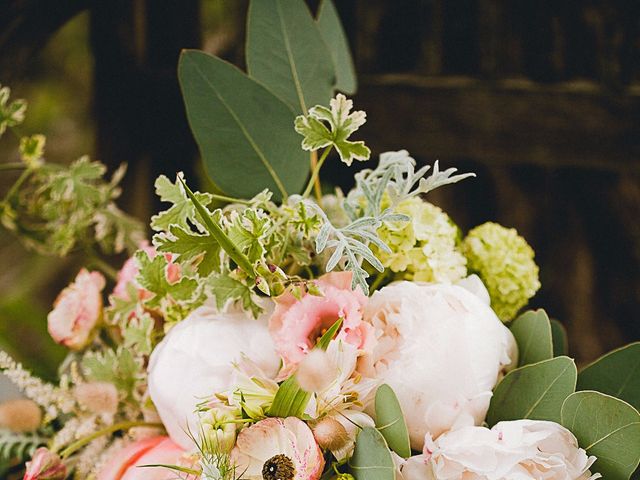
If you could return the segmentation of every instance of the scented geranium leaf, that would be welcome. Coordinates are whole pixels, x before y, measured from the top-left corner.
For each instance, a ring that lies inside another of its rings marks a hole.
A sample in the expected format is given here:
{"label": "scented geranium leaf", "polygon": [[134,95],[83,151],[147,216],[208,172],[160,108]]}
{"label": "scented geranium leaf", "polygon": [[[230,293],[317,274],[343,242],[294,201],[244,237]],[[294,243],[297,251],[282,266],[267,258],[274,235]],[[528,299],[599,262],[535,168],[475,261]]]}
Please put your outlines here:
{"label": "scented geranium leaf", "polygon": [[27,136],[20,138],[20,147],[19,147],[21,159],[27,166],[32,168],[36,167],[42,162],[42,158],[44,155],[46,140],[46,136],[39,134],[34,134],[36,135]]}
{"label": "scented geranium leaf", "polygon": [[152,337],[154,324],[154,320],[150,315],[146,313],[142,315],[133,317],[128,321],[126,326],[123,331],[123,335],[124,347],[143,355],[148,355],[151,353],[153,346],[153,341]]}
{"label": "scented geranium leaf", "polygon": [[49,189],[51,198],[54,201],[66,202],[72,199],[79,199],[79,201],[90,203],[98,203],[103,200],[105,193],[105,189],[96,188],[96,182],[101,180],[106,171],[106,167],[100,162],[91,161],[88,156],[84,156],[71,164],[68,169],[61,169],[51,174]]}
{"label": "scented geranium leaf", "polygon": [[228,231],[228,235],[232,242],[246,255],[250,262],[255,263],[263,259],[265,252],[265,248],[264,243],[271,230],[272,222],[269,217],[260,211],[248,208],[241,213],[234,216],[231,221]]}
{"label": "scented geranium leaf", "polygon": [[[340,93],[334,98],[330,102],[331,109],[318,105],[310,109],[308,115],[298,116],[295,121],[295,130],[304,137],[302,144],[303,150],[313,151],[326,146],[333,145],[337,150],[342,161],[348,165],[352,163],[354,159],[362,161],[369,159],[371,151],[362,141],[353,141],[347,140],[358,128],[366,122],[366,113],[361,111],[350,112],[353,107],[353,102]],[[328,124],[327,128],[322,122]]]}
{"label": "scented geranium leaf", "polygon": [[125,250],[132,253],[136,251],[141,243],[145,240],[145,234],[141,222],[122,211],[112,202],[103,209],[96,212],[94,216],[95,226],[95,238],[101,247],[103,251],[110,253],[119,253]]}
{"label": "scented geranium leaf", "polygon": [[569,396],[565,401],[562,407],[562,425],[569,429],[576,437],[581,448],[585,449],[588,454],[596,456],[597,460],[590,470],[600,473],[606,480],[627,480],[639,465],[640,459],[640,413],[626,402],[602,393],[593,391],[580,391]]}
{"label": "scented geranium leaf", "polygon": [[360,432],[356,438],[355,448],[352,456],[348,462],[352,473],[356,480],[394,480],[396,468],[390,451],[381,433],[373,427],[365,427]]}
{"label": "scented geranium leaf", "polygon": [[107,322],[111,325],[115,325],[121,322],[126,322],[133,314],[137,314],[141,312],[141,304],[138,297],[139,293],[137,287],[133,282],[129,282],[126,286],[126,295],[119,296],[115,295],[111,295],[109,298],[110,305],[106,308]]}
{"label": "scented geranium leaf", "polygon": [[583,369],[578,375],[577,390],[594,390],[622,399],[640,411],[640,341],[625,346],[604,355]]}
{"label": "scented geranium leaf", "polygon": [[136,385],[142,374],[142,368],[135,359],[131,351],[125,347],[121,347],[116,350],[109,349],[98,352],[90,352],[85,355],[82,360],[81,365],[86,378],[92,381],[105,382],[112,383],[121,391],[125,393],[128,397],[132,397]]}
{"label": "scented geranium leaf", "polygon": [[568,354],[568,344],[567,333],[565,328],[560,321],[554,319],[550,319],[551,328],[552,332],[553,350],[553,356],[560,356]]}
{"label": "scented geranium leaf", "polygon": [[[210,235],[204,235],[196,234],[176,225],[172,225],[169,229],[170,235],[162,234],[154,236],[154,242],[159,252],[168,252],[177,255],[177,260],[182,263],[192,261],[197,267],[198,273],[202,276],[207,276],[214,272],[219,272],[221,267],[221,256],[222,250],[218,242]],[[214,213],[214,217],[213,221],[220,222],[221,214],[219,210]]]}
{"label": "scented geranium leaf", "polygon": [[319,8],[317,19],[317,24],[323,39],[327,45],[331,53],[336,73],[335,88],[342,92],[350,95],[355,94],[357,87],[357,83],[354,65],[346,35],[339,17],[338,13],[332,0],[323,0]]}
{"label": "scented geranium leaf", "polygon": [[214,275],[209,278],[208,283],[214,296],[215,296],[217,308],[222,309],[231,301],[240,301],[244,310],[249,311],[256,317],[262,312],[262,308],[257,304],[255,295],[252,289],[242,282],[228,275]]}
{"label": "scented geranium leaf", "polygon": [[189,122],[201,152],[207,172],[215,184],[228,195],[244,198],[250,198],[267,188],[274,193],[274,200],[280,200],[302,189],[308,176],[308,155],[299,148],[299,138],[292,127],[295,117],[294,111],[283,101],[266,88],[229,63],[201,52],[185,50],[180,57],[179,76]]}
{"label": "scented geranium leaf", "polygon": [[549,359],[553,357],[553,346],[551,325],[545,310],[527,311],[511,323],[510,329],[514,336],[518,345],[519,359],[519,366],[526,365]]}
{"label": "scented geranium leaf", "polygon": [[158,255],[151,259],[145,251],[138,251],[135,256],[139,266],[139,273],[137,279],[141,286],[155,295],[144,303],[153,308],[159,306],[164,298],[169,298],[177,302],[191,300],[195,295],[198,285],[197,280],[187,277],[183,277],[178,281],[174,283],[169,282],[167,274],[168,262],[164,255]]}
{"label": "scented geranium leaf", "polygon": [[[151,219],[151,229],[158,231],[167,231],[171,225],[177,225],[188,230],[190,230],[189,221],[201,228],[201,224],[196,213],[195,207],[187,196],[181,183],[177,180],[173,184],[166,176],[162,175],[156,179],[155,184],[156,193],[163,202],[168,202],[173,204],[169,209],[154,215]],[[206,206],[212,202],[212,196],[207,193],[194,192],[194,194],[201,203]]]}
{"label": "scented geranium leaf", "polygon": [[332,96],[335,77],[334,66],[331,54],[323,40],[317,25],[303,0],[251,0],[248,16],[246,53],[247,69],[250,76],[264,85],[293,108],[296,113],[306,113],[309,108],[317,104],[326,104]]}
{"label": "scented geranium leaf", "polygon": [[574,361],[567,357],[561,356],[518,368],[508,373],[494,390],[487,416],[487,422],[491,427],[500,421],[521,419],[544,420],[559,422],[562,405],[565,399],[575,391],[577,371]]}
{"label": "scented geranium leaf", "polygon": [[14,127],[20,124],[24,121],[27,105],[25,100],[20,99],[9,102],[10,94],[10,87],[2,87],[0,84],[0,137],[6,131],[7,127]]}
{"label": "scented geranium leaf", "polygon": [[394,392],[389,385],[383,384],[377,389],[375,399],[376,426],[383,436],[392,450],[403,458],[407,458],[411,456],[411,451],[408,430],[400,404]]}

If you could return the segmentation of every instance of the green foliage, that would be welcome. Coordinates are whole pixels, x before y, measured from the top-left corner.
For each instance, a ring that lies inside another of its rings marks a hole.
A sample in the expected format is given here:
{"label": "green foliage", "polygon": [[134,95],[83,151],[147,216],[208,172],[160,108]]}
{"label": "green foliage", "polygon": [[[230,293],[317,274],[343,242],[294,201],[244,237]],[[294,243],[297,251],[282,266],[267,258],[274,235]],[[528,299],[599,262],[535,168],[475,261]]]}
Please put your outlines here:
{"label": "green foliage", "polygon": [[577,372],[574,360],[562,356],[521,367],[509,372],[497,386],[494,391],[487,416],[487,423],[492,426],[501,421],[522,419],[545,420],[559,422],[562,405],[565,399],[575,391]]}
{"label": "green foliage", "polygon": [[384,384],[377,388],[375,399],[376,425],[377,429],[381,432],[391,450],[404,458],[409,458],[411,454],[410,441],[407,427],[400,404],[393,390],[388,385]]}
{"label": "green foliage", "polygon": [[[186,230],[190,230],[189,222],[197,226],[201,226],[194,204],[189,198],[186,193],[183,184],[177,180],[173,184],[166,176],[162,175],[156,179],[155,183],[156,193],[163,202],[167,202],[173,204],[170,208],[152,217],[151,222],[151,228],[156,231],[169,230],[171,226],[176,226],[181,227]],[[198,192],[196,195],[197,200],[204,205],[209,205],[213,200],[211,194]]]}
{"label": "green foliage", "polygon": [[230,220],[230,225],[228,229],[228,234],[231,241],[248,259],[253,264],[263,260],[266,252],[264,244],[266,239],[270,235],[273,223],[269,217],[260,210],[246,209],[240,214],[233,215]]}
{"label": "green foliage", "polygon": [[107,349],[97,352],[89,352],[84,355],[81,363],[82,369],[87,379],[93,381],[113,383],[126,398],[131,399],[135,398],[135,390],[138,383],[144,374],[144,368],[136,359],[130,349],[121,346],[117,350]]}
{"label": "green foliage", "polygon": [[[371,153],[369,148],[361,141],[351,141],[347,139],[366,122],[366,115],[364,111],[357,111],[350,113],[353,106],[353,102],[340,93],[330,101],[330,108],[318,105],[310,109],[307,115],[298,116],[295,120],[295,130],[304,137],[301,145],[304,150],[312,151],[331,146],[336,148],[342,161],[348,165],[352,163],[354,159],[362,161],[369,159]],[[326,122],[327,126],[322,122]]]}
{"label": "green foliage", "polygon": [[349,467],[356,480],[394,480],[395,476],[395,465],[389,449],[382,434],[374,428],[366,427],[361,430],[356,438],[355,448],[352,456],[349,460]]}
{"label": "green foliage", "polygon": [[[170,235],[164,234],[154,236],[154,242],[159,252],[171,252],[179,257],[180,262],[191,261],[197,266],[198,273],[202,276],[207,276],[214,272],[219,272],[221,268],[221,246],[209,235],[196,234],[176,225],[172,225],[167,229]],[[218,211],[217,217],[213,221],[220,222],[220,215]]]}
{"label": "green foliage", "polygon": [[628,404],[616,398],[594,391],[581,391],[570,395],[565,401],[562,407],[562,416],[561,423],[575,435],[580,446],[586,450],[588,454],[596,456],[597,460],[592,469],[601,474],[608,480],[627,480],[639,465],[640,459],[640,413]]}
{"label": "green foliage", "polygon": [[0,474],[2,474],[2,469],[12,464],[20,464],[30,459],[33,454],[38,447],[46,445],[48,439],[36,433],[15,433],[8,430],[0,430]]}
{"label": "green foliage", "polygon": [[336,76],[335,83],[335,89],[344,93],[351,95],[356,93],[357,85],[355,70],[348,43],[347,38],[334,4],[332,0],[323,0],[320,5],[317,17],[317,24],[323,39],[330,51],[333,61]]}
{"label": "green foliage", "polygon": [[640,411],[640,341],[622,347],[606,354],[583,369],[578,375],[577,390],[595,390],[624,400]]}
{"label": "green foliage", "polygon": [[557,356],[568,355],[568,344],[567,333],[565,328],[562,323],[555,319],[550,319],[551,328],[552,332],[553,352],[553,357]]}
{"label": "green foliage", "polygon": [[27,107],[27,104],[25,100],[19,99],[9,102],[11,92],[8,86],[3,87],[0,84],[0,137],[5,132],[7,128],[11,128],[21,124],[24,120]]}
{"label": "green foliage", "polygon": [[21,138],[19,148],[22,161],[30,168],[37,168],[39,163],[43,158],[46,140],[45,136],[40,134],[36,134],[31,136]]}
{"label": "green foliage", "polygon": [[211,288],[211,291],[215,298],[217,308],[222,309],[230,302],[238,300],[240,301],[244,310],[249,311],[256,317],[262,312],[262,308],[258,304],[256,300],[256,296],[252,289],[245,283],[226,274],[221,275],[213,275],[208,280],[208,284]]}
{"label": "green foliage", "polygon": [[527,311],[516,319],[509,328],[517,341],[519,356],[519,365],[521,366],[535,363],[552,358],[553,354],[552,327],[545,310]]}
{"label": "green foliage", "polygon": [[320,31],[303,0],[251,0],[248,14],[246,55],[247,69],[250,76],[265,86],[282,99],[297,113],[306,113],[308,108],[314,105],[327,103],[332,96],[335,75],[332,57],[321,36]]}
{"label": "green foliage", "polygon": [[227,62],[198,51],[184,51],[180,57],[179,76],[189,121],[203,157],[206,170],[213,181],[221,190],[230,195],[248,198],[267,188],[274,192],[276,199],[281,199],[292,193],[301,191],[308,173],[308,157],[299,149],[298,138],[292,127],[295,115],[291,108],[263,86]]}
{"label": "green foliage", "polygon": [[123,344],[125,348],[130,349],[140,355],[149,355],[153,349],[154,343],[153,335],[154,321],[152,317],[145,313],[140,316],[133,317],[128,320],[122,332],[123,338]]}

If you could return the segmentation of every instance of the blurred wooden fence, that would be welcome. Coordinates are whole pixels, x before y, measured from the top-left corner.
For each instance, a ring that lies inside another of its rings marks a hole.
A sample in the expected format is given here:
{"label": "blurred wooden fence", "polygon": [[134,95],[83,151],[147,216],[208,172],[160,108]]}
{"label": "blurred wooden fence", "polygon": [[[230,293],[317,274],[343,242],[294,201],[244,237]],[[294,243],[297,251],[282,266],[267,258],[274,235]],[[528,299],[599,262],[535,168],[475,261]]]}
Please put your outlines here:
{"label": "blurred wooden fence", "polygon": [[[418,160],[475,171],[478,178],[444,190],[433,197],[465,229],[492,218],[516,228],[532,242],[541,263],[543,287],[533,304],[544,307],[569,327],[572,352],[583,362],[625,341],[640,339],[640,11],[638,0],[335,0],[350,38],[362,84],[355,103],[369,114],[363,134],[376,152],[406,147]],[[195,151],[183,116],[175,76],[175,65],[180,48],[200,45],[242,65],[245,1],[115,0],[107,3],[84,0],[10,0],[0,20],[0,70],[15,74],[31,54],[64,20],[87,8],[91,9],[91,39],[95,64],[94,82],[98,157],[114,164],[127,159],[137,173],[128,180],[148,189],[154,174],[189,168]],[[199,11],[215,3],[225,16],[216,31],[203,35],[199,25]],[[334,166],[333,177],[339,185],[351,175]]]}

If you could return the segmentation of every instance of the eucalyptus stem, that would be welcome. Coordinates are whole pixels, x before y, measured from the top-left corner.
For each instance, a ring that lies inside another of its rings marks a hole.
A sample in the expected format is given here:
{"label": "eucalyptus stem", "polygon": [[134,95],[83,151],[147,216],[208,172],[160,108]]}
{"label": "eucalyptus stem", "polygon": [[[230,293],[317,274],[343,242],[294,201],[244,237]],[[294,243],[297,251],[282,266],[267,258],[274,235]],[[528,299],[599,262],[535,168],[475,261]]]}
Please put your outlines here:
{"label": "eucalyptus stem", "polygon": [[0,163],[0,171],[13,170],[21,170],[26,169],[28,168],[26,164],[21,162],[9,162],[7,163]]}
{"label": "eucalyptus stem", "polygon": [[215,200],[228,203],[236,203],[246,205],[251,205],[251,202],[243,199],[236,198],[225,196],[226,195],[211,194],[211,197]]}
{"label": "eucalyptus stem", "polygon": [[94,440],[102,436],[107,435],[123,430],[127,430],[134,427],[140,427],[161,428],[164,426],[160,423],[154,423],[143,421],[129,421],[127,422],[123,422],[117,423],[103,429],[97,431],[78,440],[70,445],[60,452],[60,457],[64,459],[68,457]]}
{"label": "eucalyptus stem", "polygon": [[303,194],[303,197],[308,197],[315,183],[318,179],[319,173],[333,146],[331,145],[324,150],[317,164],[312,173],[311,177],[307,186]]}

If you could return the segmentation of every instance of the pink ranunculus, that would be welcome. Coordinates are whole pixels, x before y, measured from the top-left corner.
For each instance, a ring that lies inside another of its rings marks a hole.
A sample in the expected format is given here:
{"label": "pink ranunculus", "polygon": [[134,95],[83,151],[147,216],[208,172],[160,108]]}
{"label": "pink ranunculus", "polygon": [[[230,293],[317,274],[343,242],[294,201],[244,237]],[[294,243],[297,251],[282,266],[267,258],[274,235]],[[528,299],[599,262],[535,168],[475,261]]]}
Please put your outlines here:
{"label": "pink ranunculus", "polygon": [[266,477],[265,472],[272,474],[272,478],[289,478],[293,480],[318,480],[321,476],[325,463],[324,458],[311,430],[304,422],[296,417],[285,418],[267,418],[241,431],[237,439],[236,445],[230,455],[237,472],[242,472],[242,478],[249,480],[261,480]]}
{"label": "pink ranunculus", "polygon": [[65,480],[67,473],[67,469],[58,455],[50,451],[44,447],[39,447],[34,453],[31,460],[26,463],[26,471],[23,480]]}
{"label": "pink ranunculus", "polygon": [[[168,465],[185,466],[185,451],[166,436],[158,436],[137,441],[130,444],[117,452],[101,469],[97,476],[97,480],[168,480],[177,478],[177,472],[165,467],[143,467],[147,465]],[[194,476],[182,477],[190,480],[194,479]]]}
{"label": "pink ranunculus", "polygon": [[291,292],[286,292],[276,299],[276,308],[269,322],[269,329],[277,350],[284,361],[284,371],[290,372],[314,346],[318,338],[340,318],[343,318],[343,323],[337,337],[361,350],[370,350],[373,340],[373,327],[362,320],[367,298],[359,288],[351,289],[352,272],[333,272],[319,277],[317,284],[324,296],[315,296],[307,293],[298,301]]}
{"label": "pink ranunculus", "polygon": [[48,314],[48,330],[53,339],[58,343],[66,346],[71,349],[76,350],[84,348],[92,339],[92,334],[102,315],[102,297],[101,292],[105,285],[105,278],[100,272],[92,272],[82,269],[78,274],[74,282],[64,289],[59,295],[54,304],[54,309]]}

